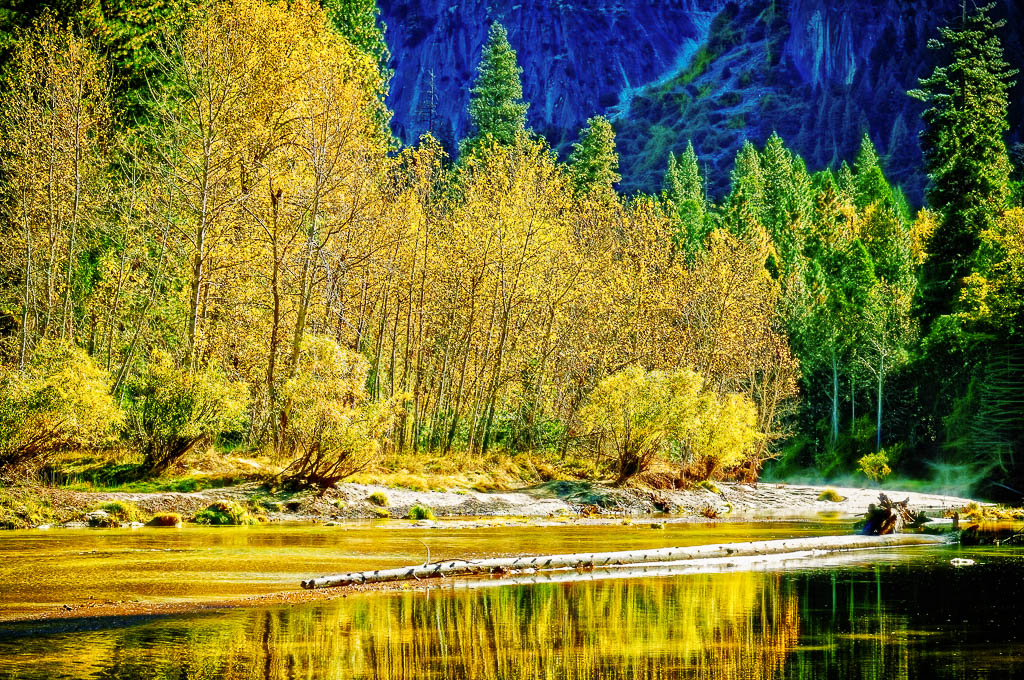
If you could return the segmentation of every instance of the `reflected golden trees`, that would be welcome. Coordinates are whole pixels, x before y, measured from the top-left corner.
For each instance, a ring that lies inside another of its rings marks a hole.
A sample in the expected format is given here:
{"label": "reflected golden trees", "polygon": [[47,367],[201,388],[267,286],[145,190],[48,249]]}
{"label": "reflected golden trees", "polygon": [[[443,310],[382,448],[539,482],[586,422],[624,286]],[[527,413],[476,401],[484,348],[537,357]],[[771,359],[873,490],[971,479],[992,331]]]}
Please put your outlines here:
{"label": "reflected golden trees", "polygon": [[[760,678],[897,680],[914,677],[982,677],[991,672],[1009,676],[1019,667],[1021,646],[1014,634],[996,626],[1014,621],[1013,609],[1021,590],[1015,583],[999,594],[955,592],[970,581],[950,568],[930,570],[917,565],[909,569],[887,566],[829,572],[703,574],[669,578],[516,586],[484,584],[484,588],[355,594],[328,603],[170,617],[141,625],[90,631],[0,641],[0,676],[12,670],[25,678],[48,678],[74,667],[78,676],[115,679],[166,678],[257,680],[340,678],[563,678],[571,680],[598,678]],[[991,610],[994,620],[980,620],[972,614],[980,607]]]}
{"label": "reflected golden trees", "polygon": [[653,580],[489,588],[475,591],[445,591],[370,594],[352,597],[325,606],[255,611],[245,617],[228,616],[236,626],[250,628],[245,636],[222,631],[205,635],[195,632],[183,665],[194,678],[216,677],[237,680],[257,678],[554,678],[581,679],[615,677],[650,678],[689,676],[712,678],[776,678],[800,635],[797,594],[776,575],[733,573]]}

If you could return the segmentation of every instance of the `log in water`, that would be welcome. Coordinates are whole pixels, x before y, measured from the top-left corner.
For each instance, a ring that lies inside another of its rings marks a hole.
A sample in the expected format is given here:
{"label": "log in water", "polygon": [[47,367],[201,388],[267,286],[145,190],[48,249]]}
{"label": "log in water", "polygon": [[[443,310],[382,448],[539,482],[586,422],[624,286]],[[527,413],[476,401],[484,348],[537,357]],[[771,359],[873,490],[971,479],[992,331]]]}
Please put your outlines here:
{"label": "log in water", "polygon": [[524,570],[580,569],[654,563],[671,563],[710,558],[741,557],[819,551],[829,552],[901,546],[940,544],[946,542],[946,538],[930,535],[891,534],[883,536],[832,536],[666,548],[630,551],[531,556],[512,558],[491,558],[476,560],[453,560],[387,569],[347,573],[320,577],[302,581],[302,588],[309,589],[448,576],[500,573]]}

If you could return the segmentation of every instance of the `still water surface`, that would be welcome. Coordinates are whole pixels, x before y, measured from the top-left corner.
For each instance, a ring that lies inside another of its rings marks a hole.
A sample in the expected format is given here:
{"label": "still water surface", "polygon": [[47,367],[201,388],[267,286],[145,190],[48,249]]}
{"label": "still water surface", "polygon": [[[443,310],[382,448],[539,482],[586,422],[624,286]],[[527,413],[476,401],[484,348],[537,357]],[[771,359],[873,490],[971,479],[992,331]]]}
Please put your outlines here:
{"label": "still water surface", "polygon": [[[283,678],[863,678],[867,679],[1024,677],[1024,550],[939,547],[839,556],[794,570],[691,574],[654,578],[354,594],[327,602],[220,611],[170,617],[89,619],[45,625],[0,622],[0,678]],[[154,601],[279,591],[308,575],[423,560],[425,541],[435,557],[530,552],[560,552],[690,544],[843,532],[845,525],[818,523],[671,525],[664,532],[636,526],[414,530],[367,524],[333,528],[302,527],[128,532],[76,531],[0,534],[0,617],[8,618],[88,598]],[[979,563],[970,568],[953,568],[950,558],[971,557]]]}

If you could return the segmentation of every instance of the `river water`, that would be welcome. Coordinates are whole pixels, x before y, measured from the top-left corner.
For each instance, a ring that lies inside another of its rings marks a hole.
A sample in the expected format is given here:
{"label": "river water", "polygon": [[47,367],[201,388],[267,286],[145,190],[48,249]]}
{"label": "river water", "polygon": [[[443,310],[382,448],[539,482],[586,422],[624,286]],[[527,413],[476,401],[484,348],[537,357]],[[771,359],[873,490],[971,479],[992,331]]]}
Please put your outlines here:
{"label": "river water", "polygon": [[[1024,549],[927,547],[839,555],[797,565],[715,573],[687,573],[641,578],[604,578],[594,573],[577,582],[504,585],[488,580],[451,580],[436,589],[358,593],[329,601],[141,617],[88,617],[29,623],[12,620],[90,601],[159,602],[198,601],[295,589],[299,579],[325,573],[420,562],[429,544],[433,558],[625,549],[840,533],[850,529],[842,522],[682,524],[655,531],[643,522],[629,526],[493,527],[476,529],[412,528],[399,522],[349,524],[341,527],[281,526],[220,529],[64,530],[0,533],[0,678],[241,678],[863,678],[867,679],[1024,677]],[[975,559],[974,567],[953,567],[954,556]]]}

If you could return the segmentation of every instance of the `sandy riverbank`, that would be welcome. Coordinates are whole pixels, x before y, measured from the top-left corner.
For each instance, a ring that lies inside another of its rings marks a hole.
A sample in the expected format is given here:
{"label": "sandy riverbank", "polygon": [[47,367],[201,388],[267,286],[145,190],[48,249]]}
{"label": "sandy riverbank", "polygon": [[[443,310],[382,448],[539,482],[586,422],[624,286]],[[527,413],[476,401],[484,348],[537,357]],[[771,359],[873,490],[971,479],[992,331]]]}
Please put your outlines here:
{"label": "sandy riverbank", "polygon": [[[414,505],[428,506],[438,518],[524,517],[537,521],[570,517],[595,518],[665,514],[682,519],[700,517],[723,519],[734,517],[771,519],[813,516],[824,511],[845,516],[862,515],[869,504],[877,500],[879,489],[765,483],[749,484],[719,482],[711,488],[700,487],[692,490],[657,490],[633,488],[617,488],[596,484],[563,481],[507,492],[451,491],[421,491],[362,484],[343,484],[323,495],[307,492],[294,494],[268,493],[255,483],[188,493],[174,492],[150,493],[96,492],[43,489],[50,502],[70,516],[81,514],[109,501],[130,501],[144,513],[177,512],[186,518],[216,501],[227,500],[260,505],[268,521],[303,521],[324,522],[381,517],[384,509],[391,518],[405,518]],[[885,491],[894,498],[908,499],[911,508],[936,514],[971,503],[969,498],[893,490]],[[838,502],[817,500],[825,488],[831,488],[844,499]],[[374,493],[386,496],[386,508],[382,508],[369,500]]]}

